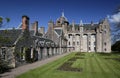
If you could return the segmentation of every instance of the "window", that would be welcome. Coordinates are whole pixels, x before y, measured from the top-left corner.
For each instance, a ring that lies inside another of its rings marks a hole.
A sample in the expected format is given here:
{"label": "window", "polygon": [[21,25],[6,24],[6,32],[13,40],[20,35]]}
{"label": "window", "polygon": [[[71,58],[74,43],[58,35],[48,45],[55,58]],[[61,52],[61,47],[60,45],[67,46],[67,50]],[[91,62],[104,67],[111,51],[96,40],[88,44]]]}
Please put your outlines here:
{"label": "window", "polygon": [[106,30],[104,32],[106,35]]}
{"label": "window", "polygon": [[77,42],[77,45],[79,45],[79,42]]}
{"label": "window", "polygon": [[96,51],[96,47],[94,47],[94,51]]}
{"label": "window", "polygon": [[73,42],[73,45],[75,45],[75,42]]}
{"label": "window", "polygon": [[91,43],[92,42],[89,42],[89,46]]}
{"label": "window", "polygon": [[104,50],[106,51],[106,47]]}
{"label": "window", "polygon": [[89,49],[90,50],[91,50],[90,46]]}
{"label": "window", "polygon": [[60,21],[57,21],[57,23],[60,23]]}
{"label": "window", "polygon": [[70,41],[69,44],[70,46]]}
{"label": "window", "polygon": [[94,45],[96,45],[96,42],[94,42]]}
{"label": "window", "polygon": [[104,44],[106,47],[106,42]]}
{"label": "window", "polygon": [[80,26],[80,31],[83,32],[83,28],[81,27]]}
{"label": "window", "polygon": [[78,30],[79,32],[79,28],[78,26]]}

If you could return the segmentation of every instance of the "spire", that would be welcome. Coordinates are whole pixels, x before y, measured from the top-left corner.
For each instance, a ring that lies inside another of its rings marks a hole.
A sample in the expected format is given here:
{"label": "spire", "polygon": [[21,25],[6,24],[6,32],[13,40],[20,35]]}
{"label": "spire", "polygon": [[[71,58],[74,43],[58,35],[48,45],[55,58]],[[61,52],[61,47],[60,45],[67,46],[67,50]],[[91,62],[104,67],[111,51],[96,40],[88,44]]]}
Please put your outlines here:
{"label": "spire", "polygon": [[73,19],[72,24],[72,31],[75,31],[75,23]]}
{"label": "spire", "polygon": [[64,12],[62,12],[62,17],[64,17]]}
{"label": "spire", "polygon": [[83,26],[83,23],[81,19],[80,22],[80,26]]}
{"label": "spire", "polygon": [[50,15],[50,18],[49,23],[53,23],[52,17]]}

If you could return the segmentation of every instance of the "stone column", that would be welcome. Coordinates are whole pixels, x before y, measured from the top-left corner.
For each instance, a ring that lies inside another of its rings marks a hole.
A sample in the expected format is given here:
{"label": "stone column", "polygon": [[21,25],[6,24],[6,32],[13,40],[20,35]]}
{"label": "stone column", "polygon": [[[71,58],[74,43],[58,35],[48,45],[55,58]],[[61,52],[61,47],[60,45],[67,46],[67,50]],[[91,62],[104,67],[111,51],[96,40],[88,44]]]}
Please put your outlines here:
{"label": "stone column", "polygon": [[50,56],[52,56],[52,51],[50,50],[52,50],[50,46],[49,51]]}
{"label": "stone column", "polygon": [[31,48],[31,58],[33,58],[33,48]]}
{"label": "stone column", "polygon": [[54,56],[54,48],[52,46],[51,50],[52,48],[52,56]]}
{"label": "stone column", "polygon": [[38,60],[40,60],[40,48],[41,47],[37,48],[38,54]]}
{"label": "stone column", "polygon": [[27,49],[23,48],[23,52],[24,56],[23,54],[23,60],[25,60],[25,50]]}
{"label": "stone column", "polygon": [[57,56],[57,48],[55,48],[55,53]]}

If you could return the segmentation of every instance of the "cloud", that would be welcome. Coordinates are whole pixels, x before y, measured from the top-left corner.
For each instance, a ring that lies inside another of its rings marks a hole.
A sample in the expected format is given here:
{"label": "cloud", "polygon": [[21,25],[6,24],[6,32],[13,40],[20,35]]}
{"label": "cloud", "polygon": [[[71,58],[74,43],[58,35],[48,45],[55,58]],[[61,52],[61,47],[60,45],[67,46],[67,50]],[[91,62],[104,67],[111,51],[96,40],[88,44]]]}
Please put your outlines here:
{"label": "cloud", "polygon": [[115,14],[110,16],[109,15],[107,16],[110,22],[113,23],[120,23],[120,12],[119,12]]}

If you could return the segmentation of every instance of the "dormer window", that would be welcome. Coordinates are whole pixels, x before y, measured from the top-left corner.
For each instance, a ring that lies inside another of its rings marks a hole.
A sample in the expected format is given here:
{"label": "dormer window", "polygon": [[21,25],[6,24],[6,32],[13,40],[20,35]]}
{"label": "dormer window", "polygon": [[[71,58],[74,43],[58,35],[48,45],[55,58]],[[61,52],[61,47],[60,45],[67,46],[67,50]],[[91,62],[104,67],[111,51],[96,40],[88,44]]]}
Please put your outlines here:
{"label": "dormer window", "polygon": [[57,21],[57,23],[60,23],[60,21]]}

